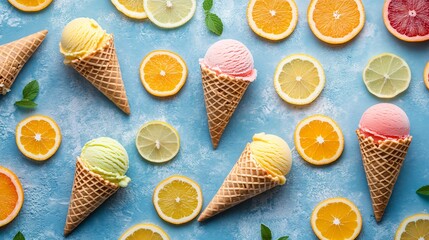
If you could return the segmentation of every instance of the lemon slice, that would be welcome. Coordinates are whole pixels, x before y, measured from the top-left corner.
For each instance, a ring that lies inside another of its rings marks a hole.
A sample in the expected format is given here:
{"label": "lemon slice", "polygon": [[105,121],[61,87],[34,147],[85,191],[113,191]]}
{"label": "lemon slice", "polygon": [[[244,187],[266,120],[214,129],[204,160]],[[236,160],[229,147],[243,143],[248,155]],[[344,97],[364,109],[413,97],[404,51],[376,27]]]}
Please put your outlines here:
{"label": "lemon slice", "polygon": [[196,217],[201,210],[203,201],[201,189],[199,185],[194,181],[184,176],[174,175],[159,183],[154,192],[153,201],[154,206],[159,216],[166,221],[173,224],[182,224],[190,221]]}
{"label": "lemon slice", "polygon": [[384,53],[374,57],[370,59],[363,73],[363,80],[369,92],[376,96],[380,98],[392,98],[405,91],[408,87],[410,83],[411,77],[411,72],[409,67],[407,63],[401,58],[393,54],[388,53]]}
{"label": "lemon slice", "polygon": [[136,140],[136,144],[138,151],[142,157],[151,162],[159,163],[166,162],[170,160],[176,156],[179,150],[180,146],[180,139],[177,130],[167,123],[160,121],[152,121],[143,125],[139,130],[137,134]]}
{"label": "lemon slice", "polygon": [[424,240],[429,238],[429,214],[415,214],[403,220],[398,228],[396,232],[395,239],[396,240]]}
{"label": "lemon slice", "polygon": [[175,28],[183,25],[190,20],[193,16],[195,12],[196,8],[196,0],[143,0],[143,5],[149,19],[156,25],[163,28]]}
{"label": "lemon slice", "polygon": [[142,0],[111,0],[112,4],[117,8],[117,10],[121,12],[127,16],[134,19],[143,19],[147,18],[147,14],[145,13]]}
{"label": "lemon slice", "polygon": [[120,240],[170,240],[169,236],[165,233],[165,231],[158,226],[153,224],[147,223],[142,223],[135,225],[128,229],[119,239]]}
{"label": "lemon slice", "polygon": [[14,6],[16,8],[22,11],[29,12],[37,12],[42,10],[49,6],[52,2],[52,0],[8,0],[10,4]]}
{"label": "lemon slice", "polygon": [[310,103],[318,97],[323,89],[325,84],[325,76],[324,71],[320,63],[314,58],[308,55],[302,54],[293,54],[283,59],[278,65],[274,77],[274,86],[279,96],[286,102],[296,105],[305,105]]}

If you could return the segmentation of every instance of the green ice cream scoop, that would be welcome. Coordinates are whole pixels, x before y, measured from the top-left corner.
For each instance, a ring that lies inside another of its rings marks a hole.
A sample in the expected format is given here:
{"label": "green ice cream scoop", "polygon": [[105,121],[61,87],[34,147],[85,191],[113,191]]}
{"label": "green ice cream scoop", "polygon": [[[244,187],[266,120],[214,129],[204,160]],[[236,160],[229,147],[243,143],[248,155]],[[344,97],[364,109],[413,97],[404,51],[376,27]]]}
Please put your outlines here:
{"label": "green ice cream scoop", "polygon": [[131,179],[124,174],[128,171],[129,163],[128,155],[124,147],[120,143],[113,139],[106,137],[102,137],[100,138],[94,139],[86,143],[83,148],[81,154],[81,159],[84,164],[89,170],[102,176],[106,180],[118,184],[122,187],[126,187],[131,180]]}

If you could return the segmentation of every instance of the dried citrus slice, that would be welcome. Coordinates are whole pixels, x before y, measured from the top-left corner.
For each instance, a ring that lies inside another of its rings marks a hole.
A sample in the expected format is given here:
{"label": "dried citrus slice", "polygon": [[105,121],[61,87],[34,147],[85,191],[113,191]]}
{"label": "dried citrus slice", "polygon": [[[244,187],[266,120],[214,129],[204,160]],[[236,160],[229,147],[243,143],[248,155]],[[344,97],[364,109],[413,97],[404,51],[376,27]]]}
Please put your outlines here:
{"label": "dried citrus slice", "polygon": [[188,72],[186,63],[178,54],[168,51],[162,50],[158,50],[149,53],[143,60],[140,66],[140,76],[142,84],[149,93],[155,96],[164,97],[175,95],[183,86],[185,84]]}
{"label": "dried citrus slice", "polygon": [[315,165],[323,165],[331,163],[337,160],[342,154],[344,147],[344,139],[342,131],[336,122],[332,119],[323,115],[313,115],[299,122],[294,133],[294,140],[297,151],[304,160]]}
{"label": "dried citrus slice", "polygon": [[274,86],[279,96],[286,102],[297,105],[303,105],[308,104],[315,100],[319,96],[325,85],[325,77],[323,69],[320,63],[314,58],[308,55],[302,54],[294,54],[284,58],[278,65],[274,77]]}
{"label": "dried citrus slice", "polygon": [[143,19],[147,18],[147,14],[145,13],[142,0],[110,0],[113,4],[117,9],[117,10],[121,12],[127,16],[134,19]]}
{"label": "dried citrus slice", "polygon": [[406,90],[409,86],[411,79],[411,72],[409,67],[407,63],[401,58],[393,54],[388,53],[384,53],[374,57],[370,59],[363,73],[363,80],[369,92],[380,98],[392,98],[396,96]]}
{"label": "dried citrus slice", "polygon": [[311,218],[311,225],[314,232],[319,239],[324,240],[353,240],[357,238],[362,228],[362,218],[360,212],[354,203],[345,198],[331,198],[323,201],[317,205],[313,211]]}
{"label": "dried citrus slice", "polygon": [[13,220],[17,216],[20,211],[23,204],[24,198],[24,194],[23,189],[19,180],[17,176],[13,172],[6,168],[0,166],[0,227],[4,226]]}
{"label": "dried citrus slice", "polygon": [[398,228],[396,232],[395,239],[396,240],[422,240],[429,239],[429,214],[415,214],[403,220]]}
{"label": "dried citrus slice", "polygon": [[294,0],[250,0],[247,9],[247,20],[250,27],[257,35],[270,40],[280,40],[289,36],[294,30],[298,21],[298,9]]}
{"label": "dried citrus slice", "polygon": [[142,0],[144,8],[150,21],[156,25],[163,28],[175,28],[183,25],[189,21],[193,16],[195,12],[196,8],[196,0]]}
{"label": "dried citrus slice", "polygon": [[429,62],[428,62],[425,68],[424,73],[424,78],[423,76],[424,82],[429,91]]}
{"label": "dried citrus slice", "polygon": [[170,239],[166,232],[158,226],[154,224],[148,223],[141,223],[133,226],[126,231],[119,239],[120,240],[170,240]]}
{"label": "dried citrus slice", "polygon": [[16,8],[22,11],[29,12],[36,12],[44,9],[50,5],[52,1],[53,0],[8,0],[10,4],[11,4]]}
{"label": "dried citrus slice", "polygon": [[354,38],[362,29],[365,21],[365,14],[363,5],[361,0],[312,0],[308,9],[308,22],[311,29],[315,36],[326,43],[335,44],[342,44],[347,42]]}
{"label": "dried citrus slice", "polygon": [[153,201],[154,206],[158,214],[163,220],[173,224],[182,224],[190,221],[196,217],[201,210],[203,201],[201,189],[197,183],[191,179],[184,176],[174,175],[159,183],[154,192]]}
{"label": "dried citrus slice", "polygon": [[60,145],[62,136],[61,135],[60,129],[57,124],[52,118],[45,116],[40,115],[36,115],[27,118],[23,120],[17,125],[16,130],[16,143],[20,151],[27,157],[34,160],[39,161],[44,161],[48,159],[55,154],[58,149]]}
{"label": "dried citrus slice", "polygon": [[383,19],[386,27],[391,34],[401,40],[411,42],[420,42],[429,40],[429,1],[421,0],[386,0],[384,4],[383,13]]}

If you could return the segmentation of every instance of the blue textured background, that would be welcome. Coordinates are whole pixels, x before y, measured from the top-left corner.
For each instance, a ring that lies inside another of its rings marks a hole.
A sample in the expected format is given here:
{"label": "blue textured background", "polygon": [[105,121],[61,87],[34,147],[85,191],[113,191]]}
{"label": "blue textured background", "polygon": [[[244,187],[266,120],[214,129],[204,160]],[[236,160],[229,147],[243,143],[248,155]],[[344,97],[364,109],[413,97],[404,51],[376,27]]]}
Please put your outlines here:
{"label": "blue textured background", "polygon": [[[415,194],[416,188],[429,183],[428,143],[429,139],[429,93],[424,86],[422,76],[425,63],[429,60],[429,43],[406,43],[398,40],[387,32],[381,16],[383,1],[364,0],[366,15],[365,27],[355,40],[343,46],[329,46],[317,40],[308,27],[306,13],[309,0],[298,0],[299,20],[297,28],[289,38],[278,43],[271,43],[255,36],[248,26],[245,17],[247,0],[215,0],[214,11],[224,20],[225,30],[220,38],[206,31],[200,0],[195,16],[186,26],[173,30],[161,30],[148,21],[134,21],[120,14],[109,1],[89,0],[70,1],[58,0],[42,12],[30,14],[19,12],[4,0],[0,4],[0,45],[43,29],[49,30],[46,40],[23,69],[9,94],[0,98],[0,165],[12,169],[19,177],[24,187],[25,201],[21,212],[13,222],[0,230],[0,239],[11,239],[17,231],[22,231],[28,239],[61,239],[72,185],[76,158],[84,144],[92,138],[107,136],[117,139],[124,145],[130,155],[130,167],[128,174],[132,179],[131,184],[109,199],[74,231],[68,239],[116,239],[128,228],[139,222],[151,222],[161,226],[174,239],[259,239],[259,226],[261,222],[272,228],[275,237],[287,234],[293,239],[316,239],[309,224],[310,213],[317,203],[329,197],[342,196],[351,199],[361,211],[364,223],[360,239],[392,239],[399,222],[408,215],[429,211],[429,202]],[[339,123],[345,135],[346,146],[342,157],[334,164],[324,167],[315,167],[305,163],[294,150],[293,155],[293,166],[286,185],[256,197],[202,224],[195,221],[182,226],[174,226],[162,221],[156,214],[151,201],[153,189],[163,179],[173,174],[181,174],[191,177],[201,185],[206,206],[254,133],[265,132],[282,136],[293,149],[293,130],[300,119],[315,113],[327,114]],[[408,90],[390,102],[397,104],[407,112],[412,125],[411,132],[414,138],[382,223],[377,224],[373,217],[370,199],[355,132],[360,116],[367,107],[383,101],[372,96],[365,88],[360,75],[369,58],[383,52],[392,52],[404,58],[411,67],[412,80]],[[251,84],[230,123],[217,150],[212,150],[207,125],[198,60],[212,43],[223,38],[232,38],[242,41],[252,50],[258,72],[258,79]],[[63,27],[71,20],[78,17],[90,17],[96,19],[105,30],[115,34],[115,43],[132,112],[130,116],[125,115],[76,72],[63,64],[58,45]],[[276,94],[272,82],[275,67],[282,58],[292,53],[307,53],[319,59],[325,70],[327,81],[321,96],[311,105],[304,107],[294,107],[283,102]],[[167,49],[179,53],[188,64],[189,76],[183,89],[172,99],[159,99],[148,94],[140,83],[138,72],[139,64],[145,55],[154,49]],[[36,113],[52,116],[62,129],[63,139],[60,149],[48,162],[38,163],[26,159],[18,150],[15,143],[15,126],[21,120]],[[167,121],[177,128],[181,137],[181,150],[175,159],[165,165],[152,165],[140,157],[134,145],[136,131],[145,122],[157,119]],[[38,79],[41,86],[37,109],[32,111],[19,110],[12,104],[21,97],[21,90],[31,79]]]}

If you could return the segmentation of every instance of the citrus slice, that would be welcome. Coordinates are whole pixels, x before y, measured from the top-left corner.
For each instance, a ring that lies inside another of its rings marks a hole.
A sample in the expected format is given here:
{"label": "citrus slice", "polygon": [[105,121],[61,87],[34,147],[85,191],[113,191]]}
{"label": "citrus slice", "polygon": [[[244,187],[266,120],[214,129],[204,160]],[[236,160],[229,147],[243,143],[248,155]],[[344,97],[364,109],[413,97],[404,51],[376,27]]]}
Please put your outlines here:
{"label": "citrus slice", "polygon": [[429,214],[415,214],[403,220],[398,228],[396,232],[395,239],[396,240],[424,240],[429,239]]}
{"label": "citrus slice", "polygon": [[289,36],[294,30],[298,21],[298,9],[294,0],[250,0],[247,9],[247,20],[250,27],[257,35],[270,40],[280,40]]}
{"label": "citrus slice", "polygon": [[342,131],[336,122],[332,119],[323,115],[313,115],[299,122],[294,133],[294,140],[296,148],[300,156],[306,161],[315,165],[323,165],[331,163],[337,160],[342,154],[344,147],[344,139]]}
{"label": "citrus slice", "polygon": [[121,12],[127,16],[134,19],[143,19],[147,18],[147,14],[145,13],[142,0],[110,0],[113,4],[117,9],[117,10]]}
{"label": "citrus slice", "polygon": [[175,95],[183,86],[186,81],[188,71],[187,70],[187,66],[183,59],[178,54],[168,51],[162,50],[158,50],[150,53],[144,58],[140,66],[140,76],[142,84],[149,93],[155,96],[164,97]]}
{"label": "citrus slice", "polygon": [[33,160],[40,161],[44,161],[48,159],[55,154],[58,149],[60,145],[62,136],[61,135],[60,129],[57,124],[52,118],[45,116],[40,115],[36,115],[27,118],[23,120],[17,125],[16,130],[16,143],[20,151],[27,157]]}
{"label": "citrus slice", "polygon": [[311,225],[314,232],[319,239],[324,240],[353,240],[357,238],[362,228],[362,218],[360,212],[353,202],[345,198],[331,198],[323,201],[317,205],[313,211],[311,218]]}
{"label": "citrus slice", "polygon": [[176,156],[180,148],[180,140],[179,135],[176,129],[167,123],[160,121],[152,121],[143,125],[139,130],[137,134],[136,140],[136,144],[138,151],[142,157],[151,162],[159,163],[166,162],[170,160]]}
{"label": "citrus slice", "polygon": [[407,63],[401,58],[393,54],[388,53],[384,53],[374,57],[370,59],[363,73],[363,80],[369,92],[376,96],[380,98],[392,98],[405,91],[408,87],[410,83],[411,79],[411,72],[409,67]]}
{"label": "citrus slice", "polygon": [[150,223],[141,223],[133,226],[126,231],[119,239],[120,240],[170,240],[169,236],[167,235],[165,231],[158,226]]}
{"label": "citrus slice", "polygon": [[153,201],[154,206],[159,216],[165,221],[174,224],[182,224],[190,221],[196,217],[201,210],[203,200],[200,186],[194,181],[184,176],[174,175],[159,183],[154,192]]}
{"label": "citrus slice", "polygon": [[325,76],[323,68],[319,62],[311,56],[303,54],[294,54],[284,58],[278,65],[274,77],[274,86],[279,96],[286,102],[297,105],[303,105],[308,104],[315,100],[319,96],[325,85]]}
{"label": "citrus slice", "polygon": [[426,86],[428,89],[429,91],[429,62],[428,62],[425,68],[424,73],[424,79],[423,77]]}
{"label": "citrus slice", "polygon": [[308,22],[311,30],[317,38],[324,42],[332,44],[342,44],[347,42],[354,38],[363,28],[365,20],[365,14],[363,5],[361,0],[312,0],[308,9]]}
{"label": "citrus slice", "polygon": [[4,226],[13,220],[17,216],[20,211],[23,204],[24,198],[24,194],[23,189],[19,180],[17,176],[13,172],[6,168],[0,166],[0,227]]}
{"label": "citrus slice", "polygon": [[51,4],[52,0],[8,0],[10,4],[14,6],[16,8],[22,11],[29,12],[35,12],[43,10]]}
{"label": "citrus slice", "polygon": [[196,0],[143,0],[143,5],[149,19],[156,25],[163,28],[175,28],[183,25],[189,21],[193,16],[195,12],[196,8]]}
{"label": "citrus slice", "polygon": [[383,19],[386,27],[391,34],[401,40],[409,42],[420,42],[429,40],[429,1],[420,0],[386,0],[384,4],[383,13]]}

